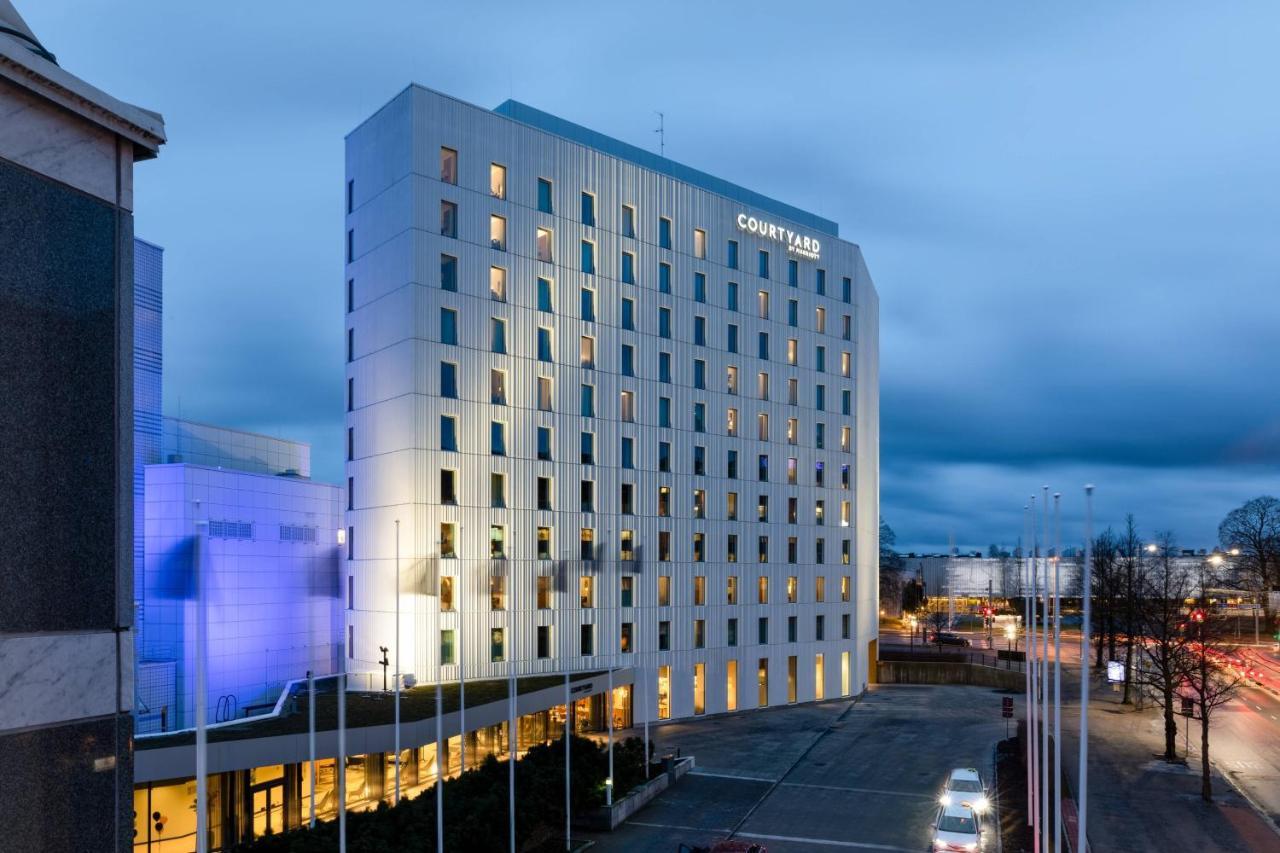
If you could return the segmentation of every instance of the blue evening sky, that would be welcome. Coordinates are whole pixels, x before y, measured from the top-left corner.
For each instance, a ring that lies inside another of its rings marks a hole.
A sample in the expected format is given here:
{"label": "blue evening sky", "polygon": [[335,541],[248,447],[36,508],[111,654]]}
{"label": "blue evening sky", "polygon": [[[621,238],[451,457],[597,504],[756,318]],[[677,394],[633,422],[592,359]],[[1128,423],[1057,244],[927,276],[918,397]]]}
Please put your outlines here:
{"label": "blue evening sky", "polygon": [[1066,537],[1079,537],[1082,483],[1097,483],[1099,522],[1116,523],[1130,510],[1146,532],[1171,528],[1186,547],[1210,546],[1223,513],[1256,494],[1280,492],[1280,396],[1277,392],[1280,244],[1280,111],[1276,106],[1280,6],[1270,2],[1032,4],[1008,2],[759,3],[185,2],[166,0],[15,0],[19,11],[65,67],[114,95],[163,113],[171,142],[137,172],[137,234],[165,247],[165,406],[167,413],[310,441],[317,478],[341,479],[343,135],[412,80],[487,107],[512,97],[635,144],[656,147],[654,110],[666,112],[668,156],[832,218],[865,252],[882,304],[882,509],[904,549],[980,548],[1018,536],[1025,497],[1045,482],[1064,492]]}

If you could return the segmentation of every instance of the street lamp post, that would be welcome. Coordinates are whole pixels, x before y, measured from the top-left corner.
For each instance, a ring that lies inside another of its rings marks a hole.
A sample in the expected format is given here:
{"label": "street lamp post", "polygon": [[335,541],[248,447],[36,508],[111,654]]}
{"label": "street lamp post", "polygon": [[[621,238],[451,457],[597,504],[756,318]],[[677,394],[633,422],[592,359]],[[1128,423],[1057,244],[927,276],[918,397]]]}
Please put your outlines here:
{"label": "street lamp post", "polygon": [[1089,652],[1091,620],[1091,574],[1093,554],[1092,549],[1092,504],[1093,486],[1084,486],[1086,502],[1085,539],[1085,557],[1082,580],[1083,612],[1081,642],[1081,683],[1079,753],[1079,793],[1077,853],[1087,853],[1088,755]]}

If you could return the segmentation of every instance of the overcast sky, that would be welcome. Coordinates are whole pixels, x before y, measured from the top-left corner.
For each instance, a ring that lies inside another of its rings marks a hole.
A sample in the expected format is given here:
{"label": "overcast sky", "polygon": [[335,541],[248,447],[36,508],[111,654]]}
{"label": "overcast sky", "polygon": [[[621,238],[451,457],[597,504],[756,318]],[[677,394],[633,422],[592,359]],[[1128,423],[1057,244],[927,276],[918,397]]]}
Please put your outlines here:
{"label": "overcast sky", "polygon": [[637,145],[655,147],[655,109],[666,113],[668,156],[836,220],[844,238],[861,244],[882,301],[882,510],[904,550],[969,549],[1017,539],[1026,497],[1046,483],[1064,492],[1064,536],[1079,538],[1083,483],[1096,483],[1099,523],[1116,523],[1131,510],[1145,533],[1172,528],[1185,547],[1212,546],[1224,512],[1257,494],[1276,493],[1280,447],[1280,110],[1278,103],[1280,6],[1270,2],[1029,4],[1009,2],[756,3],[190,2],[128,0],[16,0],[17,8],[63,66],[110,93],[164,114],[170,142],[137,172],[137,234],[165,247],[165,406],[167,413],[310,441],[317,478],[341,479],[343,135],[412,80],[490,108],[510,96]]}

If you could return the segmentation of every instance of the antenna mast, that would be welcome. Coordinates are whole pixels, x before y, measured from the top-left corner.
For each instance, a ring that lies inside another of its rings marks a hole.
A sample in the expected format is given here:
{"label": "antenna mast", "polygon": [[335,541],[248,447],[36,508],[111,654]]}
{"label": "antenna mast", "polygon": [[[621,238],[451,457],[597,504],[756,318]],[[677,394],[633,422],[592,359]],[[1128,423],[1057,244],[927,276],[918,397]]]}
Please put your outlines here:
{"label": "antenna mast", "polygon": [[659,135],[660,143],[660,156],[665,157],[665,127],[664,123],[665,119],[664,113],[660,111],[655,111],[659,118],[659,127],[653,131]]}

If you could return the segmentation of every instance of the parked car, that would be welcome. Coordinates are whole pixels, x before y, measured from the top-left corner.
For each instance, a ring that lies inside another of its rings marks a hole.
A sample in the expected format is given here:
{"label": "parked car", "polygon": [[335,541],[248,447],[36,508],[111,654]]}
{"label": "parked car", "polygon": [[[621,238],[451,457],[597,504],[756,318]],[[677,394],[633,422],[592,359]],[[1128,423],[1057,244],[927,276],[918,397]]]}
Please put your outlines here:
{"label": "parked car", "polygon": [[957,804],[940,807],[933,825],[932,851],[956,851],[960,853],[973,853],[982,849],[983,843],[983,835],[979,819],[970,808]]}
{"label": "parked car", "polygon": [[979,817],[990,809],[990,803],[985,786],[978,771],[973,768],[955,768],[950,773],[939,798],[940,804],[945,807],[955,804],[970,807]]}
{"label": "parked car", "polygon": [[950,632],[935,632],[930,641],[936,644],[945,645],[952,645],[956,646],[967,647],[971,645],[969,640],[957,634]]}

